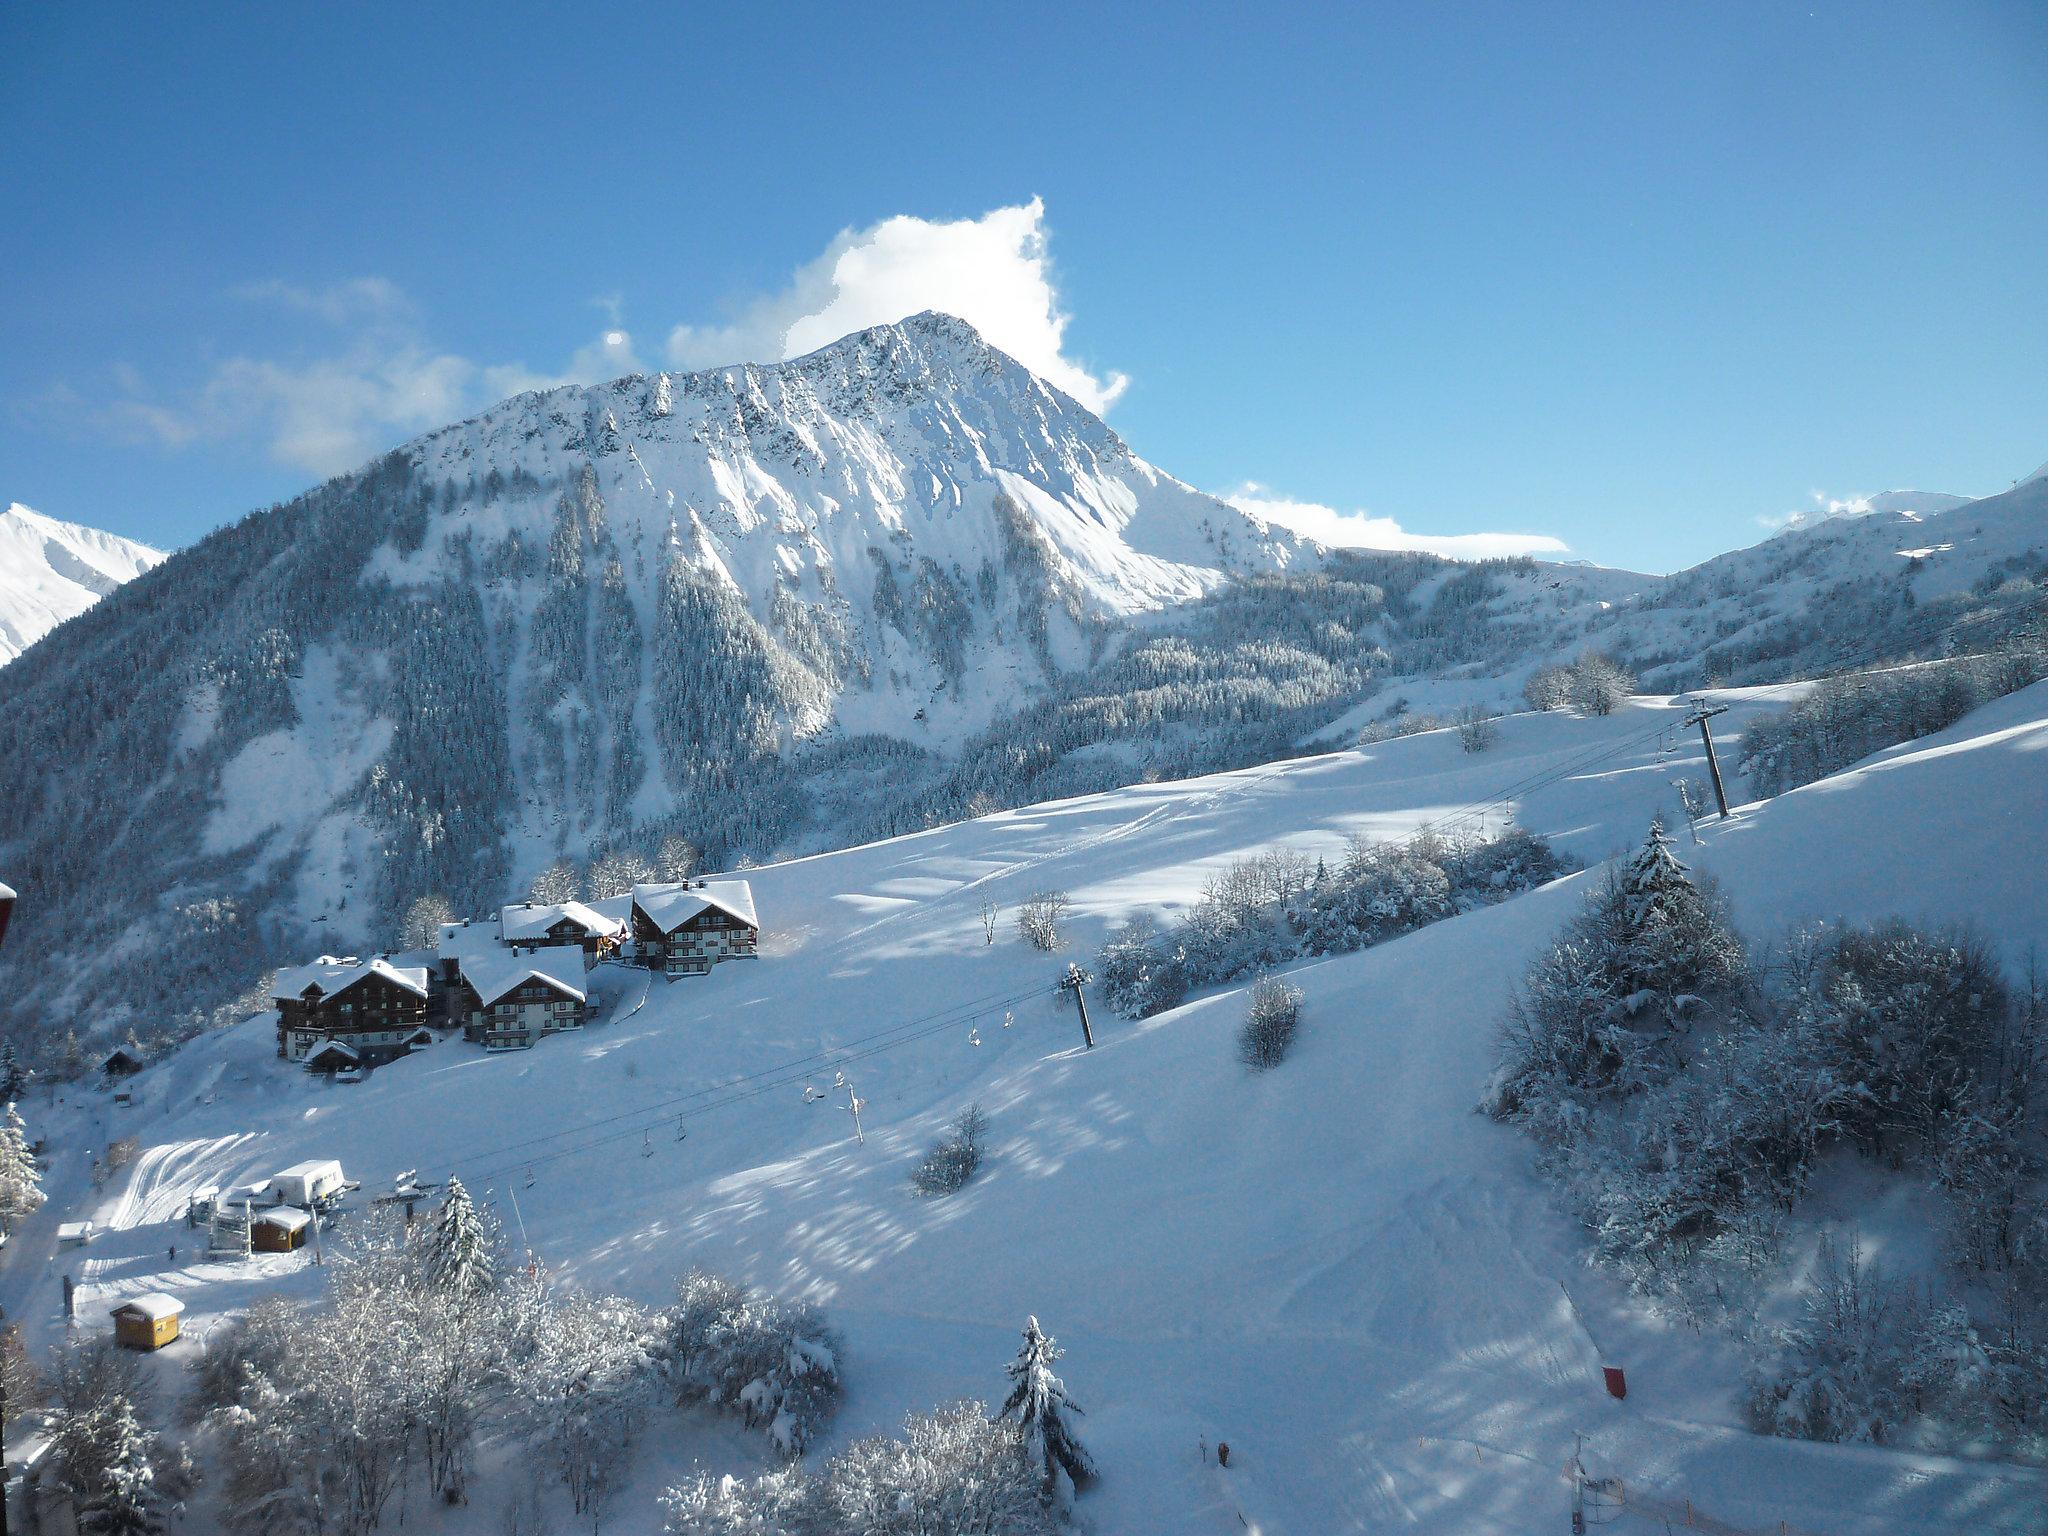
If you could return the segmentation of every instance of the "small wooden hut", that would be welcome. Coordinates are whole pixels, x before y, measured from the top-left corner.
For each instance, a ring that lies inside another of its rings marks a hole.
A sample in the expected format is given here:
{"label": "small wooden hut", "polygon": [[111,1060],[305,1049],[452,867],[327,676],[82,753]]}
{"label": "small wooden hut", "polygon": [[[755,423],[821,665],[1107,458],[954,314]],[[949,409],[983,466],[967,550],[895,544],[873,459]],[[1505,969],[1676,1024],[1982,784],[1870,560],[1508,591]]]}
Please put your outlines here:
{"label": "small wooden hut", "polygon": [[249,1226],[250,1248],[258,1252],[290,1252],[301,1248],[309,1236],[313,1218],[308,1211],[291,1207],[278,1207],[253,1218]]}
{"label": "small wooden hut", "polygon": [[151,1351],[163,1347],[178,1337],[184,1303],[167,1294],[151,1293],[132,1298],[112,1310],[116,1341],[132,1350]]}

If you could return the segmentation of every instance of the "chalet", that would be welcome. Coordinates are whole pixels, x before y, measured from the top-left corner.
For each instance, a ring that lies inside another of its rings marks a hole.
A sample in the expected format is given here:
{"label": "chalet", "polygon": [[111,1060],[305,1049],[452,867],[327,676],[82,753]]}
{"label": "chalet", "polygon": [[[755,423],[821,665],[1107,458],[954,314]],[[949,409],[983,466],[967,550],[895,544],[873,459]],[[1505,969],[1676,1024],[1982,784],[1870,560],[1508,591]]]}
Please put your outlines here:
{"label": "chalet", "polygon": [[178,1337],[184,1304],[175,1298],[161,1293],[150,1293],[132,1298],[112,1310],[117,1342],[131,1349],[150,1351],[163,1347]]}
{"label": "chalet", "polygon": [[562,946],[526,955],[510,954],[466,959],[454,1006],[462,1010],[465,1038],[493,1050],[525,1049],[545,1035],[583,1028],[589,1002],[582,958],[576,951]]}
{"label": "chalet", "polygon": [[574,946],[581,948],[586,968],[613,954],[626,935],[626,925],[578,900],[555,904],[518,903],[501,909],[498,940],[504,945],[523,950]]}
{"label": "chalet", "polygon": [[142,1070],[146,1063],[142,1055],[136,1050],[127,1046],[120,1046],[109,1052],[101,1061],[100,1069],[108,1079],[130,1076]]}
{"label": "chalet", "polygon": [[0,883],[0,942],[4,942],[6,932],[17,897],[15,891],[4,883]]}
{"label": "chalet", "polygon": [[[430,994],[427,970],[419,966],[399,967],[380,957],[367,962],[326,956],[311,964],[279,971],[271,993],[278,1009],[277,1054],[304,1063],[329,1041],[347,1046],[357,1059],[348,1065],[375,1065],[406,1053],[427,1014]],[[343,1064],[332,1051],[321,1057],[331,1070]]]}
{"label": "chalet", "polygon": [[630,907],[630,921],[637,955],[642,964],[671,976],[708,973],[714,963],[725,958],[752,957],[757,953],[758,922],[752,889],[747,881],[734,879],[700,880],[634,886]]}

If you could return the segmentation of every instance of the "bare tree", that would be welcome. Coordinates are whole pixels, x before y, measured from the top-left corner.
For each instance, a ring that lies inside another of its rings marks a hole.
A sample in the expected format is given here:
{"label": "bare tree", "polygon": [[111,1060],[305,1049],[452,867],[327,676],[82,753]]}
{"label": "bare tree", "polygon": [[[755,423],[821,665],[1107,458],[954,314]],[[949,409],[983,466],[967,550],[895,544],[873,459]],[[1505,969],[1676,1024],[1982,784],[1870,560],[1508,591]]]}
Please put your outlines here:
{"label": "bare tree", "polygon": [[446,896],[438,893],[430,893],[419,897],[410,904],[401,925],[399,945],[402,950],[432,949],[438,946],[443,926],[457,920],[452,903]]}
{"label": "bare tree", "polygon": [[583,881],[574,863],[563,857],[553,862],[536,876],[529,890],[529,899],[539,905],[555,905],[579,899],[582,895]]}
{"label": "bare tree", "polygon": [[999,904],[991,900],[984,900],[979,907],[979,915],[983,926],[986,945],[994,945],[1001,910]]}
{"label": "bare tree", "polygon": [[1043,891],[1028,897],[1019,908],[1018,923],[1020,933],[1037,949],[1047,952],[1057,951],[1061,944],[1060,925],[1072,906],[1070,897],[1062,891]]}

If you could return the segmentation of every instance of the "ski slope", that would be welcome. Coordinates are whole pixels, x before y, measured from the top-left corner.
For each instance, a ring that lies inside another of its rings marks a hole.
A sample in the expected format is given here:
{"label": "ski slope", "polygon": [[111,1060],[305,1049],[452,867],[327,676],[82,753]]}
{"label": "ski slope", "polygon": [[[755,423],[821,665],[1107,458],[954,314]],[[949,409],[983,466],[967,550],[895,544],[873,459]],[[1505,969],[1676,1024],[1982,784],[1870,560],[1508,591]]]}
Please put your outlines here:
{"label": "ski slope", "polygon": [[[1732,1348],[1660,1322],[1584,1263],[1584,1244],[1535,1178],[1526,1141],[1473,1113],[1508,988],[1581,897],[1585,874],[1359,954],[1298,965],[1303,1031],[1281,1068],[1254,1078],[1234,1058],[1242,991],[1215,993],[1138,1025],[1097,1013],[1093,1052],[1053,982],[1133,910],[1175,911],[1230,857],[1280,842],[1334,855],[1351,832],[1389,837],[1525,785],[1497,807],[1590,863],[1638,839],[1653,812],[1676,818],[1675,775],[1705,776],[1680,700],[1644,699],[1606,719],[1514,716],[1490,752],[1465,755],[1452,730],[1245,771],[1056,803],[750,872],[764,924],[761,959],[670,984],[611,967],[596,973],[607,1022],[507,1058],[446,1042],[350,1086],[324,1086],[274,1060],[268,1017],[197,1042],[137,1079],[138,1108],[110,1111],[103,1096],[44,1111],[61,1171],[84,1158],[87,1113],[142,1140],[139,1161],[98,1193],[64,1170],[78,1207],[111,1230],[91,1250],[79,1310],[97,1328],[118,1296],[163,1289],[186,1299],[188,1338],[268,1290],[311,1294],[319,1275],[303,1258],[201,1265],[167,1259],[190,1190],[257,1178],[309,1156],[335,1156],[374,1193],[402,1169],[462,1174],[553,1273],[659,1304],[693,1262],[821,1301],[845,1335],[849,1398],[821,1450],[958,1395],[994,1396],[1023,1318],[1034,1312],[1069,1352],[1062,1367],[1105,1480],[1079,1506],[1098,1532],[1514,1532],[1565,1527],[1564,1465],[1580,1432],[1591,1472],[1743,1529],[1874,1533],[2048,1530],[2048,1478],[2013,1466],[1756,1438],[1739,1427]],[[2038,685],[1929,738],[1707,827],[1689,858],[1721,879],[1753,936],[1806,916],[1977,921],[2013,965],[2048,936],[2048,685]],[[663,1413],[651,1419],[639,1477],[608,1529],[658,1531],[654,1492],[691,1462],[736,1471],[733,1438]],[[933,1203],[910,1198],[906,1173],[947,1118],[977,1098],[992,1117],[992,1157],[967,1191]],[[8,1314],[51,1327],[60,1271],[15,1247],[0,1274]],[[1068,951],[1044,956],[1016,937],[1015,904],[1048,887],[1072,894]],[[1745,722],[1787,691],[1743,690],[1715,723],[1726,763]],[[862,1142],[840,1092],[805,1102],[842,1070],[860,1096]],[[1603,1394],[1601,1365],[1628,1370],[1627,1402]],[[1003,908],[993,945],[978,914],[988,900]],[[1233,1448],[1227,1472],[1201,1457],[1221,1439]]]}

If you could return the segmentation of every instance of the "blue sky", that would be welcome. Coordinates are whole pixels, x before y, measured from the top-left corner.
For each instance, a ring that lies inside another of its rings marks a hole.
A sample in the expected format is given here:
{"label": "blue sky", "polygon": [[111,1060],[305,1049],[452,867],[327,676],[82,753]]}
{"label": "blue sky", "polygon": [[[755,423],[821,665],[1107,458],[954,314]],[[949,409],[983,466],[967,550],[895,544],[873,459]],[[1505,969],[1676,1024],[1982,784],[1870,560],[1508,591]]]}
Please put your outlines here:
{"label": "blue sky", "polygon": [[520,386],[766,353],[929,292],[1107,409],[1137,451],[1195,485],[1368,513],[1385,535],[1542,534],[1602,562],[1668,570],[1762,535],[1758,520],[1897,485],[1988,494],[2048,456],[2048,7],[1952,2],[1934,5],[848,7],[0,7],[0,497],[170,546]]}

